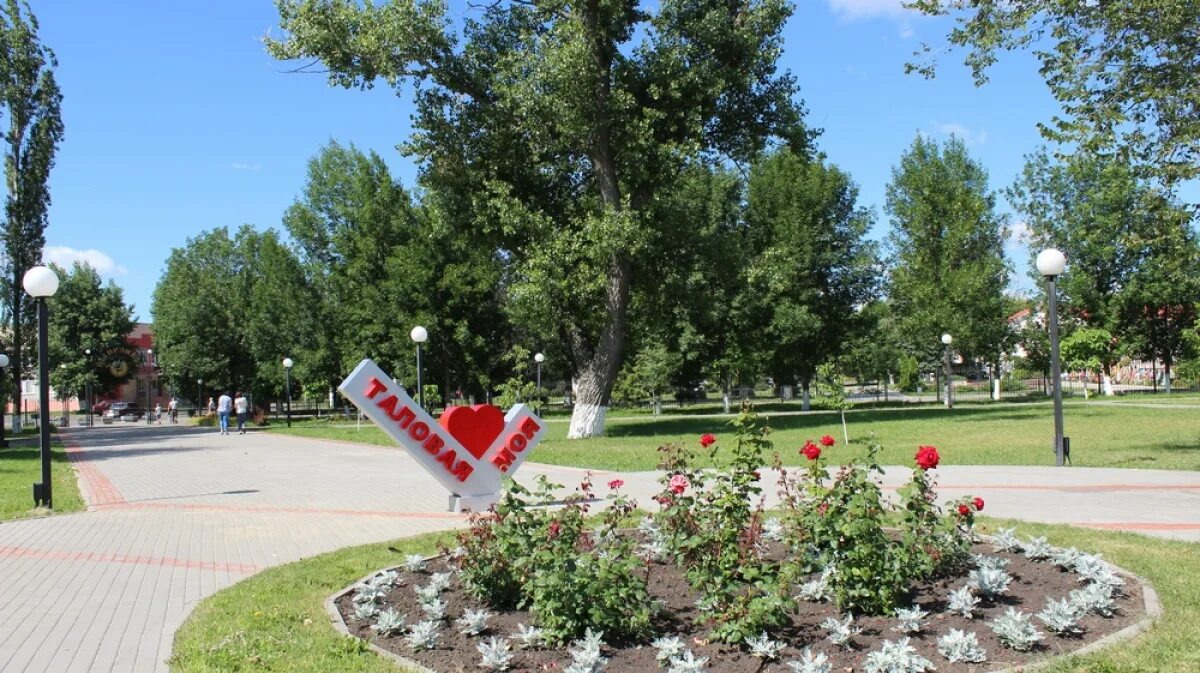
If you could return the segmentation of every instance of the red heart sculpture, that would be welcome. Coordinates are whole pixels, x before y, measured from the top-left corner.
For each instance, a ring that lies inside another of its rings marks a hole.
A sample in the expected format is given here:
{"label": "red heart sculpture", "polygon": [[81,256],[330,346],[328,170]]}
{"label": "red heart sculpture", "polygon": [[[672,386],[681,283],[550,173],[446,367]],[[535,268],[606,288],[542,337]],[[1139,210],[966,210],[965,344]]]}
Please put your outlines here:
{"label": "red heart sculpture", "polygon": [[449,407],[439,418],[439,424],[445,429],[473,456],[479,460],[503,430],[505,422],[503,414],[499,408],[493,405],[481,404],[470,407],[462,406]]}

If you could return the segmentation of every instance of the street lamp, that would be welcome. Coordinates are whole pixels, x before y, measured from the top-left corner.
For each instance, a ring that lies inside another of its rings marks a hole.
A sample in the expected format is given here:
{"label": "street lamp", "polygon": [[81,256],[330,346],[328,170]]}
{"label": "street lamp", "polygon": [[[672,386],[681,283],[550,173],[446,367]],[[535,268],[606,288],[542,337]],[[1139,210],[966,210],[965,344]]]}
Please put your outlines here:
{"label": "street lamp", "polygon": [[285,357],[282,362],[283,366],[285,369],[285,380],[287,399],[286,416],[287,427],[291,428],[290,417],[290,404],[291,400],[290,387],[290,371],[294,364],[294,361],[289,357]]}
{"label": "street lamp", "polygon": [[425,327],[418,325],[411,330],[410,337],[416,345],[417,363],[417,383],[419,404],[421,408],[425,408],[422,365],[422,346],[428,339],[428,333]]}
{"label": "street lamp", "polygon": [[23,289],[37,301],[38,325],[39,403],[39,448],[41,463],[41,482],[33,485],[34,504],[52,508],[52,487],[49,427],[49,405],[48,312],[47,299],[55,294],[59,285],[59,278],[53,270],[44,266],[35,266],[27,270],[23,278]]}
{"label": "street lamp", "polygon": [[91,378],[93,374],[93,366],[91,358],[92,350],[89,348],[84,350],[87,363],[87,371],[85,379],[85,398],[87,406],[87,413],[86,418],[88,427],[94,426],[94,418],[91,395]]}
{"label": "street lamp", "polygon": [[545,360],[545,356],[541,352],[534,355],[534,359],[537,365],[537,370],[536,389],[538,398],[540,399],[541,378],[542,364]]}
{"label": "street lamp", "polygon": [[953,340],[952,336],[948,333],[944,333],[941,337],[941,341],[945,346],[945,366],[946,388],[945,403],[948,408],[952,408],[953,404],[952,395],[952,373],[951,350],[950,346]]}
{"label": "street lamp", "polygon": [[147,424],[152,426],[153,422],[151,404],[151,381],[149,374],[153,365],[153,349],[146,349],[146,364],[148,373],[146,379],[147,400],[146,411]]}
{"label": "street lamp", "polygon": [[1036,267],[1046,280],[1049,317],[1049,329],[1051,352],[1051,374],[1053,381],[1053,393],[1055,422],[1054,450],[1056,458],[1056,466],[1063,466],[1069,452],[1068,441],[1064,436],[1063,423],[1057,306],[1056,278],[1064,272],[1066,263],[1065,254],[1054,248],[1049,248],[1037,254]]}
{"label": "street lamp", "polygon": [[[0,448],[8,448],[7,440],[4,435],[5,420],[4,418],[6,410],[7,401],[3,399],[4,396],[0,396]],[[5,374],[3,370],[7,368],[10,362],[7,354],[0,354],[0,386],[4,386]]]}
{"label": "street lamp", "polygon": [[197,415],[200,415],[199,412],[202,402],[202,388],[203,380],[199,377],[196,382],[197,382],[197,388],[198,392],[195,406]]}

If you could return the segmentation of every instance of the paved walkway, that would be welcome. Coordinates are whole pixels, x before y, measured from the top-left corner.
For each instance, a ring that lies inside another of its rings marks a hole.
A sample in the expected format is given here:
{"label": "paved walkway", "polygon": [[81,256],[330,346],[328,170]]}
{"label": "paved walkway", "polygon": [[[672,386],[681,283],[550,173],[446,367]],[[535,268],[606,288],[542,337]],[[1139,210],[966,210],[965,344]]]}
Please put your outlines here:
{"label": "paved walkway", "polygon": [[[463,518],[443,511],[447,498],[439,486],[399,449],[307,440],[259,433],[222,437],[211,430],[141,425],[72,430],[66,437],[90,512],[0,524],[0,671],[6,673],[91,671],[121,673],[165,671],[174,633],[199,600],[264,568],[350,545],[385,540],[459,525]],[[1186,472],[1015,467],[944,467],[938,473],[947,498],[970,492],[987,498],[987,514],[1130,530],[1200,541],[1200,474]],[[583,471],[528,464],[520,472],[526,480],[541,472],[560,483],[575,484]],[[656,487],[653,473],[622,474],[627,489],[645,503]],[[890,470],[885,485],[898,486],[907,478],[906,470]],[[600,472],[595,479],[599,486],[618,475]]]}

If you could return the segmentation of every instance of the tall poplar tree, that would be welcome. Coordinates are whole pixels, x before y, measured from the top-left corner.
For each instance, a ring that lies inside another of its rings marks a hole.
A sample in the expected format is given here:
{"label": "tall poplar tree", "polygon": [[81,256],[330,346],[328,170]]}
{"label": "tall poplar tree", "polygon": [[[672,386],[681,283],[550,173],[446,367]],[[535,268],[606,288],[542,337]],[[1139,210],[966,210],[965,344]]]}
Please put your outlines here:
{"label": "tall poplar tree", "polygon": [[955,137],[944,144],[918,136],[902,157],[886,190],[886,209],[893,223],[889,239],[892,253],[889,294],[901,347],[929,367],[940,364],[943,350],[939,335],[949,332],[954,338],[954,348],[967,362],[980,359],[995,366],[1012,337],[1007,322],[1009,304],[1004,293],[1011,273],[1003,255],[1004,219],[995,212],[995,195],[988,189],[986,172],[968,153],[963,142]]}
{"label": "tall poplar tree", "polygon": [[511,266],[507,290],[541,313],[537,323],[556,326],[567,347],[578,395],[568,436],[578,438],[601,434],[613,384],[623,361],[631,293],[636,284],[656,281],[654,201],[670,188],[683,167],[703,155],[749,162],[772,136],[803,147],[809,140],[790,75],[776,73],[783,27],[792,10],[787,0],[667,0],[650,6],[624,0],[502,1],[477,8],[479,12],[460,22],[443,1],[401,0],[363,5],[354,0],[277,0],[283,36],[267,42],[271,53],[282,59],[316,59],[337,85],[368,87],[380,80],[398,88],[417,84],[415,133],[406,148],[423,162],[422,183],[462,210],[446,214],[452,222],[472,222]]}
{"label": "tall poplar tree", "polygon": [[[34,336],[35,312],[33,302],[23,290],[22,281],[27,269],[41,262],[50,197],[47,182],[63,132],[60,106],[62,97],[54,76],[57,63],[53,52],[39,42],[37,20],[25,2],[9,0],[0,11],[0,114],[7,116],[7,129],[4,135],[4,164],[6,195],[3,226],[0,230],[4,252],[3,287],[4,317],[10,328],[9,350],[14,394],[19,399],[21,381],[31,368],[27,362]],[[20,418],[14,417],[14,430]]]}

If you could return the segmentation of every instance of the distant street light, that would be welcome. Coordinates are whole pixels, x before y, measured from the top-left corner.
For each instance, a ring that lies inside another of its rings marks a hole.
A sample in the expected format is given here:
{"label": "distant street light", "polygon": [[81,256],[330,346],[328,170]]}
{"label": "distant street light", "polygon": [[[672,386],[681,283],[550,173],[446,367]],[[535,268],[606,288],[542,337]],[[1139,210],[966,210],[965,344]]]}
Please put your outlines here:
{"label": "distant street light", "polygon": [[147,349],[146,354],[147,376],[146,380],[147,402],[146,415],[147,421],[147,425],[152,425],[153,421],[151,401],[151,380],[149,374],[153,365],[153,349]]}
{"label": "distant street light", "polygon": [[52,492],[51,459],[49,429],[49,388],[48,373],[49,369],[48,346],[48,312],[47,299],[55,294],[59,285],[59,278],[53,270],[44,266],[35,266],[27,270],[23,278],[23,289],[37,301],[38,327],[39,397],[39,442],[42,482],[33,484],[34,503],[52,509]]}
{"label": "distant street light", "polygon": [[417,379],[418,397],[419,405],[424,409],[425,407],[422,364],[422,346],[428,339],[428,333],[425,327],[418,325],[411,330],[410,335],[412,340],[416,345],[417,363]]}
{"label": "distant street light", "polygon": [[88,427],[94,426],[94,418],[91,395],[91,379],[94,369],[91,357],[92,352],[89,347],[85,352],[87,363],[87,369],[85,381],[85,396],[87,407],[87,413],[86,418]]}
{"label": "distant street light", "polygon": [[945,403],[948,409],[953,407],[952,388],[952,371],[951,350],[950,346],[953,340],[952,336],[948,333],[944,333],[941,337],[941,341],[945,346],[945,370],[946,384]]}
{"label": "distant street light", "polygon": [[[0,395],[0,448],[8,448],[7,440],[4,435],[5,421],[5,417],[7,401],[3,398],[7,396]],[[5,374],[4,370],[9,366],[10,361],[7,355],[0,353],[0,386],[5,386]]]}
{"label": "distant street light", "polygon": [[542,368],[542,364],[545,360],[545,355],[539,352],[534,357],[537,367],[537,373],[536,386],[537,396],[540,401],[541,376]]}
{"label": "distant street light", "polygon": [[285,369],[285,375],[287,399],[287,404],[286,419],[287,427],[291,428],[290,409],[291,396],[290,389],[290,371],[294,364],[294,361],[289,357],[285,357],[282,362]]}
{"label": "distant street light", "polygon": [[203,380],[199,377],[196,382],[197,382],[197,387],[198,393],[195,404],[197,412],[198,412],[202,403],[202,388]]}
{"label": "distant street light", "polygon": [[1066,261],[1064,254],[1055,248],[1049,248],[1040,252],[1036,259],[1036,266],[1046,280],[1049,318],[1049,329],[1051,352],[1051,374],[1053,382],[1053,392],[1055,424],[1054,450],[1056,458],[1056,466],[1063,466],[1068,456],[1068,440],[1064,437],[1061,384],[1059,332],[1058,325],[1056,279],[1065,271]]}

